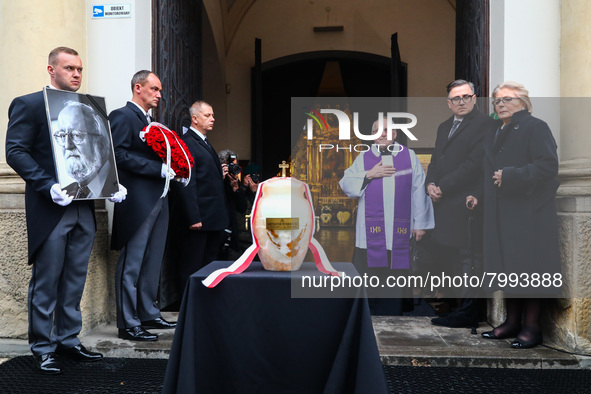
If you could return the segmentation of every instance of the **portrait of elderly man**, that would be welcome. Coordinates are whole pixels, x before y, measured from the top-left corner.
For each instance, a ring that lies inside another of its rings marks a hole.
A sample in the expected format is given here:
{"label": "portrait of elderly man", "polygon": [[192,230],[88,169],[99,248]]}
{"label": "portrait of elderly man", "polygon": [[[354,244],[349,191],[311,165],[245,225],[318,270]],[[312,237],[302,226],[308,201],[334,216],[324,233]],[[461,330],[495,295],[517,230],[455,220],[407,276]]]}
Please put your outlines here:
{"label": "portrait of elderly man", "polygon": [[109,197],[118,191],[117,179],[110,139],[105,123],[92,107],[84,103],[69,101],[60,112],[57,119],[57,129],[53,134],[54,140],[61,148],[65,164],[65,170],[69,176],[76,180],[63,188],[68,194],[76,199]]}

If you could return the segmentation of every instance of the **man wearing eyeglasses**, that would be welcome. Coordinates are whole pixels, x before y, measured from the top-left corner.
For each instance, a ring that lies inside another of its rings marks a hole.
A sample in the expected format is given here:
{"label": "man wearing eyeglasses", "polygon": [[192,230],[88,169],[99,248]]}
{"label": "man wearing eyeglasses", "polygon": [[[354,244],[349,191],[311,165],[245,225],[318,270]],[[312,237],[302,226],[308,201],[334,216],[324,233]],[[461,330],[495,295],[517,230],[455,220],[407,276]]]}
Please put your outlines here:
{"label": "man wearing eyeglasses", "polygon": [[[463,80],[455,80],[447,86],[447,104],[453,115],[438,127],[435,147],[428,169],[426,180],[426,191],[433,202],[435,217],[435,227],[431,235],[432,255],[439,270],[449,275],[474,275],[480,260],[478,248],[472,241],[478,239],[477,225],[471,225],[475,230],[471,232],[470,219],[471,213],[466,209],[465,199],[476,186],[479,180],[483,149],[482,145],[485,133],[495,121],[475,109],[476,97],[473,83]],[[478,325],[479,305],[474,292],[467,288],[444,289],[444,295],[457,294],[462,298],[460,306],[452,313],[432,319],[432,324],[451,327],[474,327]]]}
{"label": "man wearing eyeglasses", "polygon": [[110,152],[109,137],[104,123],[92,107],[80,102],[68,102],[58,115],[58,129],[53,135],[56,142],[62,147],[66,166],[66,171],[75,181],[65,188],[67,194],[76,198],[96,198],[113,195],[119,190]]}
{"label": "man wearing eyeglasses", "polygon": [[[33,265],[28,293],[29,325],[28,332],[29,344],[38,370],[45,374],[58,374],[63,371],[58,357],[65,357],[80,361],[96,361],[102,359],[102,354],[89,351],[81,344],[78,338],[82,325],[80,303],[85,283],[88,263],[95,234],[94,203],[89,200],[73,201],[73,197],[61,190],[57,180],[43,95],[42,91],[15,98],[9,108],[9,119],[6,137],[6,161],[26,182],[25,197],[28,245],[28,262]],[[82,62],[76,51],[66,47],[58,47],[50,52],[47,67],[51,82],[51,87],[76,92],[80,87],[82,76]]]}

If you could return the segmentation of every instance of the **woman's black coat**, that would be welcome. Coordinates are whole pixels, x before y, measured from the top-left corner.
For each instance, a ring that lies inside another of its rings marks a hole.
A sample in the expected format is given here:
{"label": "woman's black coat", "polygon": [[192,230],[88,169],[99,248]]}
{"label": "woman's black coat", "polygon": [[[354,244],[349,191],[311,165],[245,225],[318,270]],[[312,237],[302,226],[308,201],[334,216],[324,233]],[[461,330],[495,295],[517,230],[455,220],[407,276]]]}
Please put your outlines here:
{"label": "woman's black coat", "polygon": [[[532,274],[550,274],[554,285],[555,274],[561,273],[555,198],[559,182],[555,179],[558,171],[557,145],[547,124],[524,110],[513,114],[511,123],[501,129],[495,139],[496,129],[491,131],[485,138],[484,145],[483,177],[481,181],[481,190],[484,206],[484,230],[483,247],[484,271],[489,273],[528,274],[531,283]],[[522,286],[527,278],[523,274],[517,287],[504,287],[507,293],[546,294],[553,293],[543,286],[550,282],[532,283],[526,290]],[[493,173],[502,168],[502,184],[500,188],[494,184]],[[488,275],[487,283],[493,277]],[[493,282],[493,289],[497,288]]]}

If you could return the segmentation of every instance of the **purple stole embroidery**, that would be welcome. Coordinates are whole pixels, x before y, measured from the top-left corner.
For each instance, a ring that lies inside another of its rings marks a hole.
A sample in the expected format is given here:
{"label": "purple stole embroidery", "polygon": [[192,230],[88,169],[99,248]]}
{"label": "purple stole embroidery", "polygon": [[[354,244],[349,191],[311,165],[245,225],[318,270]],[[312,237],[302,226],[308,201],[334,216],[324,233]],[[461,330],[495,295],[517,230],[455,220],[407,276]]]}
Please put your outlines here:
{"label": "purple stole embroidery", "polygon": [[[409,150],[405,146],[393,159],[393,163],[396,173],[394,177],[395,187],[394,210],[391,269],[409,269],[409,249],[412,181],[412,174]],[[384,211],[383,190],[383,178],[371,180],[365,190],[365,214],[368,267],[388,267]],[[371,169],[382,160],[381,156],[375,156],[371,150],[364,153],[364,166],[366,171]]]}

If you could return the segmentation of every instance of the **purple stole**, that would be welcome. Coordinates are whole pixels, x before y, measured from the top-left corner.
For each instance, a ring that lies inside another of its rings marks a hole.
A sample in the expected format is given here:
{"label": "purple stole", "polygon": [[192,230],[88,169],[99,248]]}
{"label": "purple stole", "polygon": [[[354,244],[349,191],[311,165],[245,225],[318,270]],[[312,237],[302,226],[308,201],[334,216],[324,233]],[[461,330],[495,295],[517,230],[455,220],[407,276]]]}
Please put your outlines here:
{"label": "purple stole", "polygon": [[[409,252],[412,181],[412,169],[409,150],[403,146],[403,150],[393,157],[393,165],[397,172],[394,176],[395,188],[393,233],[391,257],[391,269],[409,269]],[[368,267],[388,267],[384,211],[383,190],[383,178],[371,180],[365,190],[365,215]],[[382,160],[381,156],[374,156],[372,149],[364,154],[364,165],[366,172]]]}

